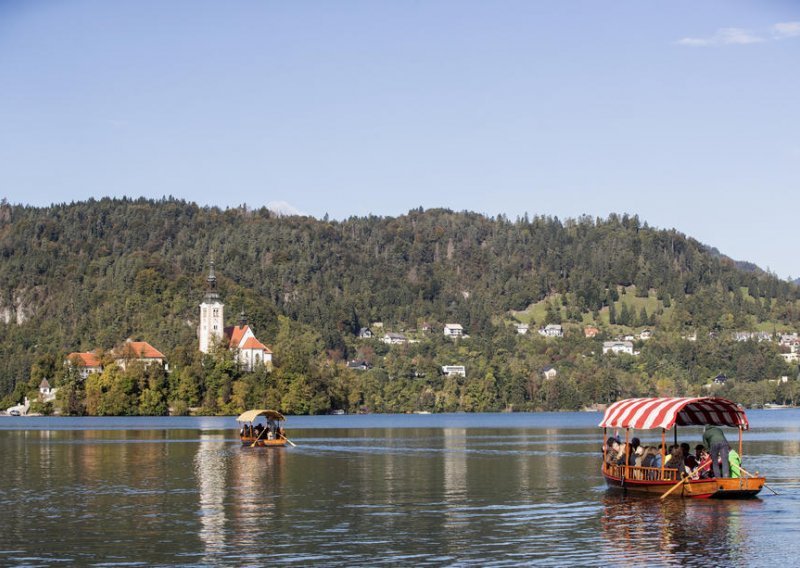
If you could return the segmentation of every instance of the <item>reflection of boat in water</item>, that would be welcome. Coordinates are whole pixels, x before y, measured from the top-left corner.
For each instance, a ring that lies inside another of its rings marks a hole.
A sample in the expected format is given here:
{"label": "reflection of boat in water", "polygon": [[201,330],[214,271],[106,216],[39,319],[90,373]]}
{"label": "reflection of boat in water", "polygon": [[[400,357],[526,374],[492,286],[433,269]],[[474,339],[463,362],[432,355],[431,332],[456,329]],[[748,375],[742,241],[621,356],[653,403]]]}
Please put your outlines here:
{"label": "reflection of boat in water", "polygon": [[[285,421],[284,416],[275,410],[260,410],[249,410],[243,413],[237,418],[237,422],[242,424],[240,431],[240,438],[243,446],[272,447],[284,447],[288,441],[285,435],[285,430],[282,425]],[[262,417],[266,420],[258,420]]]}
{"label": "reflection of boat in water", "polygon": [[616,402],[608,408],[600,425],[603,429],[605,441],[608,428],[625,428],[627,444],[631,429],[662,429],[662,467],[648,467],[611,464],[603,461],[602,472],[609,486],[644,493],[702,498],[750,498],[758,494],[765,483],[765,477],[754,476],[733,478],[683,478],[677,470],[665,467],[666,431],[675,427],[675,441],[677,445],[677,426],[698,426],[707,425],[737,427],[739,432],[738,454],[742,456],[742,432],[750,427],[743,409],[729,400],[711,397],[693,398],[648,398],[628,399]]}

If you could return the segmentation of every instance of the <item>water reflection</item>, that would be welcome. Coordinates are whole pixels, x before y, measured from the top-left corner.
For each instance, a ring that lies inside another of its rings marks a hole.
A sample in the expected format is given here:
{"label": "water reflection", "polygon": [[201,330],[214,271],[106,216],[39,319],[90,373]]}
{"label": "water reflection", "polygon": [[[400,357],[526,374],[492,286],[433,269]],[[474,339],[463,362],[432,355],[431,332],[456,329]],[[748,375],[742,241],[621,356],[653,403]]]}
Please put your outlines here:
{"label": "water reflection", "polygon": [[204,547],[204,562],[213,563],[214,558],[225,549],[225,528],[226,520],[224,504],[225,502],[227,465],[228,461],[225,457],[226,442],[224,436],[211,434],[202,434],[198,446],[194,464],[199,492],[199,512],[201,525],[199,535]]}
{"label": "water reflection", "polygon": [[[752,525],[741,522],[744,516],[757,513],[764,506],[761,500],[733,501],[676,499],[661,500],[657,497],[630,496],[616,491],[606,493],[603,499],[603,509],[600,521],[601,531],[604,541],[603,553],[618,565],[637,566],[643,563],[674,564],[700,564],[712,566],[733,565],[739,564],[751,555],[750,544],[754,537],[748,533]],[[635,549],[629,548],[628,543],[635,543]]]}

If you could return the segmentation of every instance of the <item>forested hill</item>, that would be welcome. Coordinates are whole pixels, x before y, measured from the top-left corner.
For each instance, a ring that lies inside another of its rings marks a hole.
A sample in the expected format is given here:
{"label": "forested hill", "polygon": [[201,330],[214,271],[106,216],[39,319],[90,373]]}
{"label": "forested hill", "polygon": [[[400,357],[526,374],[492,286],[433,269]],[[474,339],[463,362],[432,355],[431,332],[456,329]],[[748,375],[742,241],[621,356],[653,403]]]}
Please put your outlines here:
{"label": "forested hill", "polygon": [[[260,338],[268,343],[278,333],[279,315],[314,328],[331,357],[354,357],[353,336],[360,326],[379,321],[392,330],[416,329],[424,322],[459,322],[472,337],[490,337],[515,317],[539,325],[552,322],[645,325],[674,330],[751,329],[763,322],[794,325],[800,320],[798,287],[766,273],[738,270],[736,263],[677,231],[652,229],[635,217],[613,215],[606,219],[565,220],[544,216],[514,220],[446,210],[413,210],[401,217],[355,217],[342,221],[277,216],[267,210],[205,208],[179,200],[106,199],[42,208],[0,205],[0,395],[11,391],[16,381],[27,381],[41,357],[57,358],[68,351],[110,348],[129,337],[145,339],[179,362],[195,351],[198,305],[204,294],[208,260],[214,258],[229,321],[243,309]],[[620,293],[654,300],[648,313],[619,314]]]}

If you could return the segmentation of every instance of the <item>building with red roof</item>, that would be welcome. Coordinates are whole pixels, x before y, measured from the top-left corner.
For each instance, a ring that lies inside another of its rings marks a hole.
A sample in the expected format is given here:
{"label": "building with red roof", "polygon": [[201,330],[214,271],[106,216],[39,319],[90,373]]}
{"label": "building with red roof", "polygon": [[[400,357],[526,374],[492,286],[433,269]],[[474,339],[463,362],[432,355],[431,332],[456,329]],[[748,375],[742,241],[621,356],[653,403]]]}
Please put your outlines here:
{"label": "building with red roof", "polygon": [[142,362],[145,366],[156,364],[166,368],[164,354],[145,341],[133,341],[129,339],[121,346],[113,351],[115,361],[120,368],[126,370],[128,365],[134,361]]}
{"label": "building with red roof", "polygon": [[103,369],[99,356],[94,352],[73,352],[68,355],[65,363],[70,365],[77,369],[82,379],[86,379],[90,374],[97,373],[101,373]]}

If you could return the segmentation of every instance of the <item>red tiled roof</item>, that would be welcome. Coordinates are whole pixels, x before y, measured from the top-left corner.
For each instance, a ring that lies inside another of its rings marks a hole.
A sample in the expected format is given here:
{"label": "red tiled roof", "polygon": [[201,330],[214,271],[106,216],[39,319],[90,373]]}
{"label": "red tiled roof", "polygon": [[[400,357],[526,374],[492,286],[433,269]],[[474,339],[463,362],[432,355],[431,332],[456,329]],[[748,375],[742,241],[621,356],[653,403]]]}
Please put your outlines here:
{"label": "red tiled roof", "polygon": [[125,343],[120,351],[120,356],[139,359],[165,359],[164,355],[147,342],[130,341]]}
{"label": "red tiled roof", "polygon": [[225,329],[225,334],[230,337],[230,342],[229,346],[232,348],[238,347],[243,337],[249,328],[248,324],[243,326],[236,326],[230,327]]}
{"label": "red tiled roof", "polygon": [[99,358],[95,353],[89,352],[73,352],[68,355],[67,359],[77,366],[84,367],[101,367],[101,362]]}
{"label": "red tiled roof", "polygon": [[271,353],[268,348],[259,341],[254,337],[249,337],[242,347],[242,349],[259,349],[264,350]]}

